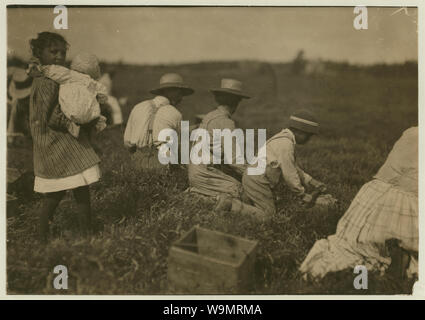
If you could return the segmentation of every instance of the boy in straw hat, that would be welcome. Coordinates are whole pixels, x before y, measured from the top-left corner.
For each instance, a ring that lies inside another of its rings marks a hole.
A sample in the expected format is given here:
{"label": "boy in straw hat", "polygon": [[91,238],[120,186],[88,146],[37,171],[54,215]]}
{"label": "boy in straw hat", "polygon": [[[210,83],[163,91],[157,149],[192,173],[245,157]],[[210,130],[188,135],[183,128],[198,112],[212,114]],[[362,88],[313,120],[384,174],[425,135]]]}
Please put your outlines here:
{"label": "boy in straw hat", "polygon": [[[231,164],[188,164],[188,175],[191,192],[196,192],[208,196],[217,196],[224,193],[236,198],[240,198],[241,188],[241,183],[231,176],[235,174],[241,177],[247,165],[236,164],[235,157],[236,153],[233,147]],[[202,121],[199,127],[207,130],[210,136],[211,146],[211,154],[220,154],[223,159],[224,154],[223,149],[219,150],[215,150],[218,144],[214,140],[213,129],[219,129],[223,130],[226,129],[235,130],[235,123],[231,116],[236,110],[241,100],[251,98],[242,91],[242,83],[234,79],[222,79],[220,88],[215,88],[210,90],[213,94],[218,105],[216,109],[203,116]],[[224,146],[222,140],[220,146]]]}
{"label": "boy in straw hat", "polygon": [[[291,116],[289,120],[289,127],[283,130],[271,138],[266,143],[266,159],[259,159],[266,162],[266,169],[264,174],[258,175],[249,175],[245,172],[242,179],[243,193],[243,198],[244,203],[237,199],[221,196],[215,210],[224,211],[239,212],[243,214],[249,214],[261,220],[269,219],[276,211],[272,189],[276,187],[282,176],[285,183],[291,191],[297,194],[307,206],[312,205],[318,195],[327,189],[324,184],[314,179],[306,173],[297,165],[295,157],[295,145],[298,144],[302,145],[308,142],[313,134],[317,134],[319,126],[314,117],[309,111],[298,111]],[[307,186],[312,187],[314,191],[311,195],[305,191]]]}
{"label": "boy in straw hat", "polygon": [[[166,168],[167,166],[161,164],[158,159],[158,151],[160,147],[164,142],[158,140],[158,136],[163,129],[171,129],[179,133],[181,130],[182,115],[178,108],[184,97],[193,94],[194,90],[184,83],[183,79],[178,73],[168,73],[161,76],[158,87],[149,91],[156,96],[152,99],[144,101],[136,105],[132,110],[129,117],[124,135],[124,144],[133,153],[132,158],[135,169],[141,167],[142,169],[151,168]],[[144,147],[152,145],[156,153],[147,160]]]}

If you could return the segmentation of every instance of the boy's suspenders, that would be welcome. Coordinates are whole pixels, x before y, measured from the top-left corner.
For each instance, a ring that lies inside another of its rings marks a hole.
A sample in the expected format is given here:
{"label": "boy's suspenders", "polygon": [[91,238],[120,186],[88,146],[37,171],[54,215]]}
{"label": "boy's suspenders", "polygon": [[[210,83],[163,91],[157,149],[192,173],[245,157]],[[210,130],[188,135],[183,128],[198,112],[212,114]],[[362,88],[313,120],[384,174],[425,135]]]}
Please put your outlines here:
{"label": "boy's suspenders", "polygon": [[148,146],[153,148],[154,144],[153,129],[153,125],[155,120],[156,114],[159,109],[152,100],[150,100],[151,106],[153,109],[153,111],[151,115],[150,116],[148,127]]}

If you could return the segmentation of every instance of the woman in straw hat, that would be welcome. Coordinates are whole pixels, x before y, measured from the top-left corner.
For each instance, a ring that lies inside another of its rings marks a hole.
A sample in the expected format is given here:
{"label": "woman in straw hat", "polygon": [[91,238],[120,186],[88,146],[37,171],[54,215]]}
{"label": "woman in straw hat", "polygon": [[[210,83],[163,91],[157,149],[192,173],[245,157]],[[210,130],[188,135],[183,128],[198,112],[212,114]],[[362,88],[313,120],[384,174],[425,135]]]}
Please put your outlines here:
{"label": "woman in straw hat", "polygon": [[[313,135],[318,133],[318,124],[313,115],[309,111],[302,110],[293,114],[289,120],[289,127],[283,130],[271,138],[266,143],[266,148],[265,159],[259,159],[266,164],[266,169],[264,173],[259,175],[248,175],[245,170],[242,180],[243,191],[242,202],[238,199],[233,199],[222,196],[219,199],[216,210],[225,211],[238,212],[251,215],[261,220],[266,220],[272,217],[276,211],[273,190],[281,180],[281,177],[290,190],[299,196],[299,197],[307,206],[313,204],[317,196],[326,189],[324,184],[314,179],[300,168],[295,159],[295,145],[298,144],[302,145],[307,143]],[[314,191],[311,195],[305,191],[307,187],[311,187]]]}
{"label": "woman in straw hat", "polygon": [[184,97],[193,94],[194,90],[184,83],[183,79],[179,74],[173,73],[168,73],[161,76],[158,87],[149,91],[156,96],[152,99],[144,101],[136,105],[131,111],[124,134],[124,145],[129,148],[132,153],[132,161],[134,169],[166,169],[170,166],[161,164],[158,159],[158,151],[160,147],[164,142],[157,139],[163,129],[171,129],[179,134],[181,130],[182,115],[178,108]]}
{"label": "woman in straw hat", "polygon": [[[188,175],[191,192],[196,192],[208,196],[217,196],[223,193],[238,198],[241,192],[241,186],[240,182],[230,175],[242,175],[246,167],[244,164],[236,164],[236,155],[235,148],[233,148],[231,164],[222,164],[218,165],[214,164],[196,164],[188,164]],[[202,121],[199,127],[208,131],[212,147],[210,149],[212,154],[215,149],[216,142],[213,139],[213,129],[226,129],[235,130],[235,123],[231,116],[236,110],[241,101],[250,97],[242,91],[242,83],[234,79],[222,79],[220,88],[215,88],[210,90],[213,94],[218,105],[216,109],[203,116]],[[218,151],[223,159],[224,154],[223,149]]]}
{"label": "woman in straw hat", "polygon": [[398,277],[403,277],[417,273],[417,265],[419,238],[418,229],[418,127],[413,127],[406,130],[401,137],[395,144],[385,162],[371,181],[362,186],[344,215],[338,222],[336,233],[326,239],[318,240],[311,249],[301,266],[300,271],[306,275],[315,278],[322,278],[328,273],[363,265],[369,270],[386,270]]}

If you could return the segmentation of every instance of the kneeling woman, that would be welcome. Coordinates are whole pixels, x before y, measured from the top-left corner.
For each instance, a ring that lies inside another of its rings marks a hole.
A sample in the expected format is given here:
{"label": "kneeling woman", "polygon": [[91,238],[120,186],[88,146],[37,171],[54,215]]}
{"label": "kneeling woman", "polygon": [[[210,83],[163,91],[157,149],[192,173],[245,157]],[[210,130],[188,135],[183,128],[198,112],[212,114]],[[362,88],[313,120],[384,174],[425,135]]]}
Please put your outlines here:
{"label": "kneeling woman", "polygon": [[[300,267],[300,271],[315,278],[320,278],[331,272],[339,271],[348,268],[353,268],[357,265],[364,265],[370,271],[374,269],[384,271],[391,263],[391,269],[396,271],[398,276],[404,276],[410,261],[409,273],[417,273],[418,234],[418,127],[413,127],[406,130],[394,146],[383,165],[373,179],[362,187],[352,202],[345,214],[338,223],[336,233],[325,239],[317,241]],[[387,245],[390,243],[397,243],[396,247]],[[398,267],[393,269],[395,262]]]}

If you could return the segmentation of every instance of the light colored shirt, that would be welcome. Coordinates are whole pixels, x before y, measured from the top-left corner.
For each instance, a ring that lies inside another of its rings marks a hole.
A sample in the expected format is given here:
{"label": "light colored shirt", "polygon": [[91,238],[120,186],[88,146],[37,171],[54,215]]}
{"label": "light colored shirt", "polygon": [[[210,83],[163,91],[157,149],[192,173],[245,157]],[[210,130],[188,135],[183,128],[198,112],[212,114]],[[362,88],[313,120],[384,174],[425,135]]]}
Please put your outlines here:
{"label": "light colored shirt", "polygon": [[162,96],[157,96],[153,99],[144,101],[136,105],[132,110],[129,117],[124,135],[124,144],[129,147],[135,145],[140,148],[148,144],[148,131],[151,120],[152,122],[152,129],[153,143],[159,146],[162,142],[158,141],[158,136],[161,130],[168,128],[175,130],[179,135],[180,131],[180,122],[182,119],[182,115],[175,107],[171,105],[168,99]]}
{"label": "light colored shirt", "polygon": [[[208,131],[210,138],[210,146],[211,154],[215,153],[221,157],[221,164],[224,164],[224,152],[225,140],[223,136],[218,136],[217,134],[214,138],[213,130],[217,129],[221,130],[228,129],[232,131],[236,129],[235,123],[231,116],[231,115],[225,106],[218,106],[216,109],[208,113],[203,119],[199,127],[204,129]],[[242,174],[246,168],[245,160],[242,164],[237,164],[236,160],[237,154],[236,147],[237,149],[236,139],[233,138],[232,145],[230,164],[228,164],[230,168],[240,174]],[[210,162],[213,163],[212,156]],[[240,155],[243,157],[243,154]]]}
{"label": "light colored shirt", "polygon": [[273,188],[278,183],[280,176],[282,176],[287,186],[295,193],[301,195],[305,193],[305,189],[304,186],[308,185],[312,178],[312,177],[303,171],[296,162],[295,155],[295,146],[296,142],[295,137],[291,130],[287,129],[284,129],[266,142],[266,159],[267,167],[265,173]]}
{"label": "light colored shirt", "polygon": [[411,127],[403,132],[402,136],[394,145],[385,162],[374,177],[375,178],[393,185],[405,191],[417,194],[418,192],[418,127]]}
{"label": "light colored shirt", "polygon": [[176,131],[178,135],[180,135],[182,116],[181,112],[175,107],[171,105],[169,101],[166,97],[160,96],[156,96],[153,100],[156,105],[158,109],[154,118],[152,129],[155,144],[163,143],[158,140],[158,136],[162,129],[172,129]]}
{"label": "light colored shirt", "polygon": [[100,116],[100,106],[97,100],[97,94],[102,94],[106,95],[107,92],[105,87],[99,82],[94,80],[88,75],[57,65],[47,65],[41,67],[44,76],[60,84],[59,95],[59,102],[62,112],[72,121],[79,124],[86,124]]}

